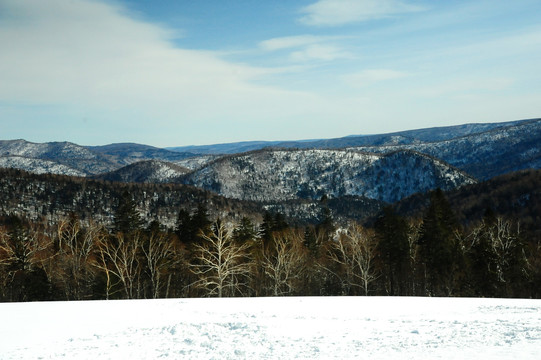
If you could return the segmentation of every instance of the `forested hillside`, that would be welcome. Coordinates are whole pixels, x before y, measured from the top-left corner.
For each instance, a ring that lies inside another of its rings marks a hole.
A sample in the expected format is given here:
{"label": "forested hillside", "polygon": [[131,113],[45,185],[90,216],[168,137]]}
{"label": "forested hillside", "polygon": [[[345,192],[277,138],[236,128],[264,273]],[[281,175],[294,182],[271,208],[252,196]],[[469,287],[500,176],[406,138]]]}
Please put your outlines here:
{"label": "forested hillside", "polygon": [[260,151],[223,157],[187,175],[183,182],[215,192],[229,198],[260,201],[275,201],[301,198],[316,199],[324,195],[334,198],[345,196],[361,196],[385,202],[394,202],[415,193],[437,188],[450,189],[475,182],[472,177],[434,158],[411,151],[399,151],[384,155],[344,150],[262,150]]}
{"label": "forested hillside", "polygon": [[[391,207],[386,207],[371,225],[350,219],[337,221],[331,208],[332,199],[321,199],[317,208],[319,215],[317,222],[300,224],[278,212],[262,212],[258,218],[238,217],[243,213],[253,215],[262,210],[253,203],[223,199],[197,189],[183,186],[136,184],[126,185],[56,176],[33,175],[14,170],[2,175],[1,189],[3,194],[14,194],[1,204],[4,215],[0,217],[0,298],[4,301],[179,297],[194,296],[371,295],[462,296],[541,297],[541,248],[535,226],[539,225],[538,190],[541,176],[539,172],[522,173],[487,184],[472,185],[447,194],[439,190],[431,192],[421,210],[410,216],[401,216]],[[527,226],[500,206],[506,199],[523,201],[521,217],[533,219]],[[30,199],[41,199],[46,206],[35,208],[18,205],[31,203]],[[175,218],[174,224],[163,224],[159,219],[167,212]],[[33,220],[26,216],[40,211],[43,216]],[[48,211],[63,208],[65,212],[56,211],[54,216],[47,216]],[[478,194],[480,203],[474,205],[473,193]]]}
{"label": "forested hillside", "polygon": [[475,124],[375,136],[362,140],[370,146],[344,149],[266,149],[237,154],[196,156],[135,144],[116,144],[100,147],[82,147],[68,142],[39,144],[18,140],[0,142],[0,191],[0,300],[5,301],[222,296],[348,295],[482,296],[493,297],[541,297],[541,132],[541,119],[498,124]]}
{"label": "forested hillside", "polygon": [[502,175],[506,173],[524,169],[541,168],[541,119],[518,122],[511,125],[494,129],[488,131],[435,142],[363,147],[356,148],[359,150],[380,153],[386,153],[395,151],[399,149],[409,149],[433,156],[461,169],[467,173],[479,179],[486,180],[498,175]]}

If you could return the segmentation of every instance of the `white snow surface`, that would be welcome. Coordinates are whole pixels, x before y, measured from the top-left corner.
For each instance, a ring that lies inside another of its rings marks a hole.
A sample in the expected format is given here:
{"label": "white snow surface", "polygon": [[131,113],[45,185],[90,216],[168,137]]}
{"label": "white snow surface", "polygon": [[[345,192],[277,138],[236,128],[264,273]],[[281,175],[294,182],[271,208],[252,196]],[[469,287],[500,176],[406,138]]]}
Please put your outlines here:
{"label": "white snow surface", "polygon": [[459,359],[539,359],[541,347],[541,300],[452,298],[347,297],[300,297],[290,298],[167,299],[159,300],[17,303],[0,303],[0,359],[181,359]]}

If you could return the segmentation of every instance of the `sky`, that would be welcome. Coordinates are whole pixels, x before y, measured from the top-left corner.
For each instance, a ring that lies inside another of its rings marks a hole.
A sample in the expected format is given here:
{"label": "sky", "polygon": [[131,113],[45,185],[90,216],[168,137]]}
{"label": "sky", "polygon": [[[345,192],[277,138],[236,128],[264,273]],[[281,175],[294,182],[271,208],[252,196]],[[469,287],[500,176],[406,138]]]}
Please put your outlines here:
{"label": "sky", "polygon": [[478,122],[497,122],[541,117],[541,3],[537,0],[437,0],[197,0],[0,0],[0,140],[23,139],[35,142],[68,141],[84,145],[100,145],[122,142],[134,142],[162,147],[263,140],[292,140],[330,138]]}

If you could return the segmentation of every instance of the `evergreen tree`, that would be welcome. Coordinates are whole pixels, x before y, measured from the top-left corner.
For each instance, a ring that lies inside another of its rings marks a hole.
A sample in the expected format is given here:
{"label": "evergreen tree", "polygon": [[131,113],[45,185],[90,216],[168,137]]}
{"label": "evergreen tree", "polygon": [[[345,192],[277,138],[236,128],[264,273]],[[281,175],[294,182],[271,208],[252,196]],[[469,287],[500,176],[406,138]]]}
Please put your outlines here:
{"label": "evergreen tree", "polygon": [[477,296],[486,296],[493,297],[497,295],[498,291],[498,280],[496,258],[491,243],[491,241],[488,230],[496,224],[496,216],[491,208],[487,208],[481,225],[474,229],[473,238],[473,243],[470,250],[469,255],[471,285],[473,289],[473,293]]}
{"label": "evergreen tree", "polygon": [[207,208],[203,204],[199,204],[197,209],[195,213],[191,218],[190,224],[190,231],[192,235],[192,239],[194,240],[198,239],[201,233],[207,233],[210,231],[212,223],[209,218]]}
{"label": "evergreen tree", "polygon": [[306,248],[310,250],[313,255],[317,257],[318,253],[318,248],[316,230],[314,226],[308,226],[305,228],[304,235],[304,239],[303,243]]}
{"label": "evergreen tree", "polygon": [[409,258],[409,248],[408,233],[409,229],[406,220],[396,214],[391,206],[384,208],[382,216],[376,221],[375,228],[378,241],[377,250],[381,271],[386,284],[387,291],[389,295],[405,295],[404,290],[408,281],[411,269]]}
{"label": "evergreen tree", "polygon": [[182,209],[178,213],[176,233],[178,236],[180,241],[186,244],[189,244],[197,241],[201,233],[208,233],[210,230],[211,221],[209,220],[206,207],[200,204],[194,214],[190,215],[186,210]]}
{"label": "evergreen tree", "polygon": [[282,231],[288,228],[288,223],[287,223],[283,214],[279,212],[278,212],[274,215],[272,231],[276,231],[277,232]]}
{"label": "evergreen tree", "polygon": [[234,241],[242,244],[254,240],[257,236],[257,231],[255,226],[249,218],[243,217],[237,227],[234,229],[233,236]]}
{"label": "evergreen tree", "polygon": [[425,286],[428,295],[445,296],[451,294],[454,288],[454,283],[453,285],[455,266],[459,262],[457,245],[454,232],[457,227],[455,217],[445,196],[441,189],[437,189],[430,194],[430,204],[424,217],[418,242],[420,247],[420,255]]}
{"label": "evergreen tree", "polygon": [[267,244],[271,241],[272,237],[272,232],[274,228],[274,219],[271,213],[267,212],[265,212],[263,217],[263,221],[260,227],[261,235],[264,243]]}
{"label": "evergreen tree", "polygon": [[322,239],[327,240],[331,240],[332,237],[335,230],[334,221],[331,210],[326,206],[324,206],[321,211],[321,219],[320,223],[316,227],[316,231]]}
{"label": "evergreen tree", "polygon": [[192,242],[190,230],[191,224],[191,217],[188,211],[184,209],[180,209],[177,219],[177,223],[175,232],[181,242],[186,243]]}
{"label": "evergreen tree", "polygon": [[124,191],[119,201],[119,203],[115,213],[114,220],[114,231],[118,233],[130,234],[136,231],[141,229],[143,225],[143,221],[140,215],[135,202],[132,198],[128,191]]}

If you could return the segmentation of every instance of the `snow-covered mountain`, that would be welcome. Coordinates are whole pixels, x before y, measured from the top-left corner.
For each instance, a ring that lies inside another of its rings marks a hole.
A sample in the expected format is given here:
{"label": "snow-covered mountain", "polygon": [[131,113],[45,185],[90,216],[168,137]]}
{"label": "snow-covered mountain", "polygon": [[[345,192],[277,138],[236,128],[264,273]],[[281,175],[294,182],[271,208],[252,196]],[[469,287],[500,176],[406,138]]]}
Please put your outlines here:
{"label": "snow-covered mountain", "polygon": [[89,146],[87,149],[98,154],[105,156],[110,161],[120,166],[123,166],[146,160],[158,160],[170,162],[177,162],[194,156],[194,154],[189,152],[177,152],[146,145],[131,143],[118,143],[102,146]]}
{"label": "snow-covered mountain", "polygon": [[[48,173],[73,175],[64,168],[68,167],[79,174],[84,175],[94,174],[111,171],[119,167],[105,157],[82,146],[68,142],[33,143],[23,140],[9,140],[7,141],[0,141],[0,159],[16,156],[20,158],[30,159],[27,161],[13,161],[3,160],[3,164],[12,164],[8,167],[13,167],[32,172],[36,169],[49,169]],[[58,166],[52,166],[54,162]]]}
{"label": "snow-covered mountain", "polygon": [[397,145],[414,144],[432,142],[436,142],[489,131],[519,124],[529,120],[514,121],[495,123],[475,123],[441,127],[437,127],[403,131],[385,134],[363,135],[352,135],[338,138],[311,140],[275,141],[249,141],[232,143],[196,146],[185,146],[168,148],[169,150],[183,152],[191,152],[195,154],[212,154],[216,155],[231,154],[258,150],[271,147],[278,148],[319,149],[338,149],[350,147],[369,146]]}
{"label": "snow-covered mountain", "polygon": [[325,195],[332,198],[350,195],[360,196],[390,202],[394,202],[414,193],[421,192],[436,188],[449,189],[475,182],[472,177],[432,157],[412,151],[397,151],[386,155],[368,153],[351,150],[265,150],[231,156],[223,157],[185,176],[185,183],[213,191],[226,197],[246,200],[265,201],[277,201],[301,198],[317,199]]}
{"label": "snow-covered mountain", "polygon": [[0,158],[0,168],[7,168],[24,169],[27,171],[37,174],[53,174],[73,176],[87,176],[84,172],[78,170],[54,161],[18,156],[4,156]]}
{"label": "snow-covered mountain", "polygon": [[[198,186],[230,198],[271,202],[295,199],[317,199],[324,195],[333,198],[345,196],[358,196],[392,203],[419,191],[423,192],[434,188],[451,189],[474,181],[473,177],[482,180],[517,170],[541,167],[541,118],[503,123],[465,125],[414,130],[381,135],[353,136],[336,139],[274,143],[250,142],[212,146],[204,150],[210,154],[196,155],[189,151],[182,153],[145,145],[128,143],[86,147],[67,142],[56,142],[39,144],[21,140],[0,141],[0,167],[16,168],[35,173],[47,173],[76,176],[89,176],[123,182],[169,183],[176,182]],[[227,152],[267,145],[283,146],[243,153],[223,155],[211,154],[216,151]]]}
{"label": "snow-covered mountain", "polygon": [[88,176],[112,172],[126,166],[140,161],[155,160],[178,162],[194,156],[190,153],[181,153],[139,144],[115,144],[92,147],[87,147],[67,142],[34,143],[23,140],[0,141],[0,166],[21,169],[29,172],[79,176]]}
{"label": "snow-covered mountain", "polygon": [[403,149],[413,150],[433,156],[455,166],[480,179],[487,179],[513,171],[532,168],[541,168],[541,119],[513,123],[509,126],[501,127],[487,131],[442,141],[422,143],[393,145],[354,147],[358,150],[376,153],[389,153]]}
{"label": "snow-covered mountain", "polygon": [[122,182],[151,183],[165,183],[178,182],[178,178],[183,175],[188,173],[190,170],[175,164],[167,162],[155,160],[146,160],[137,162],[121,168],[112,172],[98,175],[96,178],[104,180]]}

